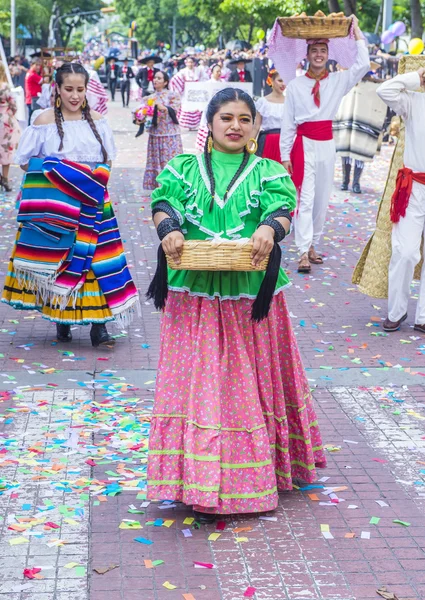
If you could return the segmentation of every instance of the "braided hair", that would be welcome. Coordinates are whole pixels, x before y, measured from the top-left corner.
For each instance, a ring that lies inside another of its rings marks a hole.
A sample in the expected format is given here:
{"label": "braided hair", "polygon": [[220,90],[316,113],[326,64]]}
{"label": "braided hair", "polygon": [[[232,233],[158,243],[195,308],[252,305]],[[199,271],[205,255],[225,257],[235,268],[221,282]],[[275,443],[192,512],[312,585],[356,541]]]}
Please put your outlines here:
{"label": "braided hair", "polygon": [[[232,102],[242,101],[247,105],[251,114],[253,121],[255,121],[256,113],[255,105],[250,95],[244,91],[236,88],[226,88],[214,94],[208,105],[206,112],[206,117],[207,123],[211,126],[215,115],[223,105]],[[212,133],[210,132],[205,143],[204,152],[207,173],[210,183],[211,197],[211,201],[209,209],[211,211],[214,204],[215,192],[215,181],[212,166],[211,154],[208,150],[208,143]],[[231,189],[244,170],[249,160],[250,155],[245,146],[243,159],[238,169],[227,187],[223,200],[225,202]]]}
{"label": "braided hair", "polygon": [[[66,62],[56,70],[55,81],[57,88],[60,88],[64,81],[64,79],[67,75],[74,74],[82,75],[84,78],[84,84],[86,89],[89,79],[89,75],[85,68],[80,63],[74,63]],[[86,98],[84,107],[81,107],[83,117],[88,123],[93,133],[101,148],[103,160],[106,163],[108,159],[108,155],[103,143],[102,139],[97,129],[91,113],[89,105]],[[59,151],[63,149],[64,132],[63,125],[63,116],[61,107],[58,103],[59,95],[57,89],[56,90],[54,108],[54,113],[55,121],[60,141]]]}

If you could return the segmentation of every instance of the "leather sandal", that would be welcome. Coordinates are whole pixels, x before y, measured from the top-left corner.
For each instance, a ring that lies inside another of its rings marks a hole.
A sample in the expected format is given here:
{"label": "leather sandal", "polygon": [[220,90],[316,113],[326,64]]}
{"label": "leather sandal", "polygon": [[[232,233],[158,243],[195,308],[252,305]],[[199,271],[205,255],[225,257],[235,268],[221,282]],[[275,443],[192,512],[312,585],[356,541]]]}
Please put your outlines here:
{"label": "leather sandal", "polygon": [[298,267],[297,271],[299,272],[297,273],[303,273],[307,274],[311,272],[311,267],[309,259],[307,253],[304,253],[299,260]]}
{"label": "leather sandal", "polygon": [[315,264],[323,264],[323,258],[315,253],[315,251],[310,249],[308,253],[308,258],[310,263]]}

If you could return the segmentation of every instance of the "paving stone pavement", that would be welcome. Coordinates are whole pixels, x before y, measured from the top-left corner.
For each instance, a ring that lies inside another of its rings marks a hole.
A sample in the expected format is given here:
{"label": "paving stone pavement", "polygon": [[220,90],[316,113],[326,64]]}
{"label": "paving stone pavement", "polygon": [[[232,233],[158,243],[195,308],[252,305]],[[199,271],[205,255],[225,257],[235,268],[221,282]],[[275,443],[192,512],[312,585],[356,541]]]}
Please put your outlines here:
{"label": "paving stone pavement", "polygon": [[[322,248],[326,261],[309,276],[296,275],[296,254],[291,239],[286,246],[283,261],[294,282],[287,295],[294,326],[314,395],[329,462],[320,488],[281,494],[278,510],[262,519],[257,515],[222,518],[225,527],[216,541],[207,539],[216,527],[195,528],[182,522],[192,514],[180,503],[174,509],[155,502],[142,509],[146,457],[143,437],[151,408],[159,343],[159,316],[150,302],[143,302],[142,316],[120,335],[114,352],[92,350],[86,328],[75,328],[71,346],[54,343],[54,327],[35,314],[19,313],[0,305],[0,599],[11,600],[178,600],[240,600],[251,586],[257,600],[367,600],[379,597],[375,591],[383,584],[401,600],[425,598],[425,477],[425,380],[425,340],[406,324],[398,334],[384,335],[379,323],[386,313],[386,301],[363,297],[350,282],[352,269],[372,229],[392,149],[384,146],[381,156],[365,168],[362,197],[334,190]],[[149,201],[141,186],[147,138],[135,139],[129,111],[113,106],[110,116],[119,149],[110,189],[124,239],[131,271],[142,293],[147,287],[155,267],[156,240],[149,212]],[[0,198],[0,249],[4,275],[15,231],[15,212],[12,198]],[[131,451],[126,448],[134,421],[143,429]],[[23,569],[41,567],[42,580],[23,579]],[[140,521],[143,530],[120,528],[126,518]],[[103,495],[106,485],[126,488],[117,495]],[[194,134],[184,134],[185,149],[193,150]],[[195,568],[193,561],[215,565],[213,569]],[[92,570],[112,565],[117,567],[101,575]],[[171,522],[166,526],[146,525],[158,519]],[[151,545],[134,542],[136,536],[151,540]],[[329,488],[336,488],[334,502],[329,501]],[[128,513],[130,504],[145,514]],[[10,541],[21,538],[29,540],[11,546]],[[412,307],[418,287],[412,284]],[[153,568],[148,561],[165,561]]]}

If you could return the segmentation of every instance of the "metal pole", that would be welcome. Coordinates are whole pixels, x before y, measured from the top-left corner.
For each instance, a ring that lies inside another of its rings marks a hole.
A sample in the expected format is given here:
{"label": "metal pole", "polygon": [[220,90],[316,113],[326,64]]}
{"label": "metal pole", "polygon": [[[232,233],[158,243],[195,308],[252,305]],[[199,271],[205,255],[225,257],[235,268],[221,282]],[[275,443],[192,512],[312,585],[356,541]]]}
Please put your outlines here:
{"label": "metal pole", "polygon": [[393,0],[383,0],[383,31],[386,31],[393,21]]}
{"label": "metal pole", "polygon": [[176,52],[176,16],[175,14],[173,18],[172,35],[172,54],[174,55]]}
{"label": "metal pole", "polygon": [[16,53],[16,4],[15,0],[11,0],[11,23],[10,46],[10,54],[13,58],[14,57]]}
{"label": "metal pole", "polygon": [[[392,23],[393,15],[393,0],[383,0],[383,11],[382,32],[386,31]],[[388,51],[390,47],[390,43],[385,45],[385,50]]]}

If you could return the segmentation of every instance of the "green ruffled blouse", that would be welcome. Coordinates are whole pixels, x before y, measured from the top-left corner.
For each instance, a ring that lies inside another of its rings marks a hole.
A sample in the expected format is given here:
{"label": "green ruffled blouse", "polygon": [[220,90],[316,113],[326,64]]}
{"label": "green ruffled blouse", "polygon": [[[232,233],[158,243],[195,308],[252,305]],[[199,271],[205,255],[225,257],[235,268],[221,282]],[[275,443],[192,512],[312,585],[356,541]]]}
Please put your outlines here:
{"label": "green ruffled blouse", "polygon": [[[230,191],[224,204],[223,199],[226,190],[243,159],[243,154],[226,154],[212,149],[212,163],[216,188],[215,201],[210,212],[210,185],[203,155],[198,156],[186,154],[179,155],[170,161],[157,179],[160,186],[152,192],[152,209],[158,202],[167,201],[178,215],[185,238],[189,240],[221,238],[231,239],[250,238],[261,221],[278,209],[283,208],[293,212],[296,205],[296,191],[291,179],[283,166],[274,161],[251,155],[248,164]],[[168,269],[168,288],[175,291],[186,291],[195,295],[223,299],[256,298],[264,276],[264,272],[219,272],[176,270]],[[275,294],[289,284],[289,279],[281,267]]]}

